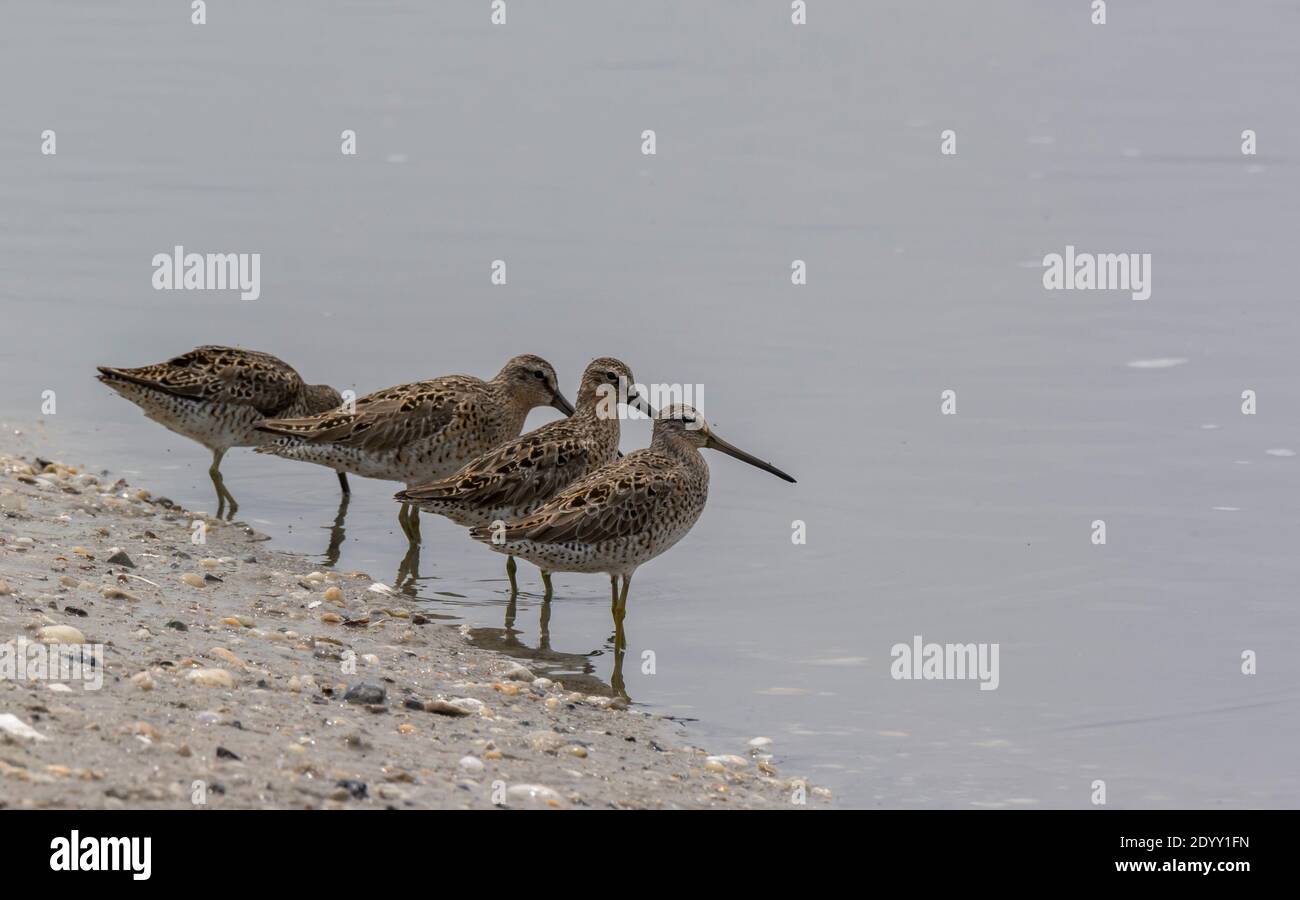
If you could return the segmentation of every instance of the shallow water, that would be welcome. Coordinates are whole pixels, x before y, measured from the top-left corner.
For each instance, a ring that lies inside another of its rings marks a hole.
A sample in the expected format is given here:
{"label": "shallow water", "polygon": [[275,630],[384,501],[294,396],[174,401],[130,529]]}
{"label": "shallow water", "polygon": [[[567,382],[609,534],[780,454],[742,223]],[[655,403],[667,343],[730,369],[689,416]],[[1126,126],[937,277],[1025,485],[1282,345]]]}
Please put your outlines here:
{"label": "shallow water", "polygon": [[[94,364],[142,365],[202,343],[236,343],[280,354],[310,379],[361,391],[457,371],[488,376],[514,352],[544,354],[571,390],[590,357],[618,355],[645,381],[704,384],[703,410],[722,435],[796,475],[794,486],[713,454],[710,506],[690,536],[634,579],[628,618],[627,690],[639,704],[688,719],[700,744],[736,753],[752,735],[770,735],[782,771],[807,774],[850,806],[1086,806],[1099,778],[1112,806],[1293,806],[1300,802],[1296,577],[1298,469],[1300,431],[1292,241],[1300,208],[1294,4],[1159,1],[1111,11],[1109,25],[1089,25],[1086,3],[816,3],[799,29],[781,4],[509,3],[509,25],[490,27],[486,4],[211,3],[207,26],[190,26],[185,5],[20,2],[0,13],[0,294],[5,322],[0,413],[26,423],[41,417],[41,391],[55,390],[58,410],[44,425],[74,460],[113,468],[188,506],[213,509],[204,450],[157,427],[92,379]],[[609,683],[611,626],[604,578],[560,575],[544,642],[536,594],[520,597],[510,629],[501,561],[445,521],[425,517],[418,592],[435,612],[586,689]],[[324,555],[339,498],[329,471],[234,450],[223,467],[244,519],[288,549]],[[404,553],[389,484],[355,479],[337,565],[392,583]],[[178,243],[195,252],[261,252],[262,295],[151,290],[151,258]],[[1043,291],[1041,259],[1065,249],[1153,254],[1153,294]],[[998,643],[1001,683],[893,680],[890,649],[920,633],[926,641]],[[648,423],[629,422],[623,449],[646,445]],[[339,154],[341,129],[357,130],[359,156]],[[491,286],[488,265],[505,258],[510,284]],[[1239,154],[1244,128],[1258,132],[1259,156]],[[938,154],[944,128],[957,131],[958,156]],[[957,415],[939,415],[940,391],[957,391]],[[808,285],[789,284],[794,258],[808,261]],[[42,130],[57,131],[57,156],[39,154]],[[638,152],[646,128],[657,130],[658,155]],[[1257,391],[1258,415],[1240,414],[1244,389]],[[1246,649],[1258,653],[1258,675],[1239,673]],[[1107,545],[1090,543],[1094,519],[1107,521]],[[807,522],[807,545],[790,542],[794,519]]]}

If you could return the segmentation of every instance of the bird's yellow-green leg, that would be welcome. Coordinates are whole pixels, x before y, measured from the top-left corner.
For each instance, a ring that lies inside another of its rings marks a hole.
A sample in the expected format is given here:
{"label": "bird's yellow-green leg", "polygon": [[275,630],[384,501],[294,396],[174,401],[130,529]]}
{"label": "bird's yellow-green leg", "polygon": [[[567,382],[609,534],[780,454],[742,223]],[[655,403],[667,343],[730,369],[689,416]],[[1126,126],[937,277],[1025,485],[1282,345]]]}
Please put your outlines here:
{"label": "bird's yellow-green leg", "polygon": [[625,700],[631,700],[626,690],[623,674],[623,665],[626,648],[626,638],[624,630],[626,592],[627,588],[627,580],[625,579],[621,598],[616,601],[612,613],[615,625],[614,646],[614,663],[610,681],[611,687],[615,695]]}
{"label": "bird's yellow-green leg", "polygon": [[218,499],[217,518],[221,518],[227,502],[229,503],[227,518],[232,519],[238,507],[236,500],[225,486],[223,477],[219,469],[220,464],[224,456],[225,450],[213,450],[213,463],[209,470],[210,477],[214,485]]}
{"label": "bird's yellow-green leg", "polygon": [[612,574],[610,575],[611,587],[611,612],[613,613],[617,611],[619,594],[618,583],[618,576]]}
{"label": "bird's yellow-green leg", "polygon": [[618,602],[618,610],[620,614],[620,621],[622,614],[625,614],[631,575],[624,575]]}
{"label": "bird's yellow-green leg", "polygon": [[548,602],[552,599],[553,593],[553,588],[551,580],[551,572],[542,569],[541,574],[544,585],[544,594],[543,601]]}
{"label": "bird's yellow-green leg", "polygon": [[517,564],[513,556],[508,556],[506,566],[506,571],[509,580],[511,596],[512,598],[516,596],[518,592],[518,588],[516,575],[517,569]]}

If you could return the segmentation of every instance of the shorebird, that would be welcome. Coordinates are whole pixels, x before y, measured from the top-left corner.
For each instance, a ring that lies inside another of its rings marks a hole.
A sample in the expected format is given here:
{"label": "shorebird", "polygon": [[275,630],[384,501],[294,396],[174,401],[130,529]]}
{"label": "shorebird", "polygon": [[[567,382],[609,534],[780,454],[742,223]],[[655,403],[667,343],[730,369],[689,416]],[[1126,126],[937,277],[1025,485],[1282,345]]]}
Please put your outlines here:
{"label": "shorebird", "polygon": [[[617,458],[620,433],[618,401],[648,414],[652,412],[631,386],[636,382],[629,367],[617,359],[604,357],[592,361],[584,372],[577,395],[576,410],[569,418],[553,421],[475,458],[450,477],[396,493],[396,500],[445,517],[462,526],[478,526],[522,518],[571,483]],[[518,592],[515,559],[510,555],[506,565],[512,596]],[[552,597],[550,573],[542,568],[546,601]]]}
{"label": "shorebird", "polygon": [[[98,367],[98,379],[141,408],[148,418],[207,447],[214,457],[209,473],[217,493],[219,518],[228,500],[230,519],[239,506],[225,486],[219,467],[225,452],[232,447],[257,446],[268,439],[255,430],[256,424],[267,417],[308,415],[338,406],[343,401],[339,393],[328,385],[308,385],[290,365],[267,353],[208,344],[158,364],[135,368]],[[349,490],[345,474],[337,472],[345,496]]]}
{"label": "shorebird", "polygon": [[683,403],[662,410],[655,418],[650,446],[603,467],[556,494],[530,514],[499,528],[475,526],[469,534],[498,552],[526,559],[547,572],[607,573],[611,580],[611,605],[617,623],[621,623],[632,575],[639,566],[668,550],[684,537],[701,515],[707,498],[709,469],[699,449],[712,448],[793,483],[795,478],[717,437],[700,414]]}
{"label": "shorebird", "polygon": [[[474,457],[518,435],[530,410],[547,404],[568,415],[574,408],[560,393],[554,368],[539,356],[523,355],[510,359],[496,376],[487,382],[468,375],[453,375],[392,387],[357,399],[353,408],[342,407],[309,417],[267,419],[256,428],[280,439],[257,448],[260,452],[319,464],[365,477],[404,482],[408,488],[450,475]],[[399,514],[399,523],[412,544],[419,543],[418,509],[405,502]]]}

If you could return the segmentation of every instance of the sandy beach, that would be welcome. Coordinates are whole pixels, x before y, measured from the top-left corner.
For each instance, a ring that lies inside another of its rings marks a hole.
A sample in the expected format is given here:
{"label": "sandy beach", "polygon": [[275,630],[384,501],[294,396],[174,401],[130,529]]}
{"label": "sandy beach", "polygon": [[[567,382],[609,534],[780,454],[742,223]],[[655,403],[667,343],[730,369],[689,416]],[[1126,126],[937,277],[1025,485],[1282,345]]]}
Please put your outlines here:
{"label": "sandy beach", "polygon": [[[0,808],[524,808],[812,808],[831,805],[829,791],[779,771],[779,748],[760,736],[734,747],[696,747],[688,727],[616,698],[576,693],[499,654],[468,646],[461,628],[435,622],[416,603],[361,572],[318,571],[309,560],[276,551],[269,539],[238,521],[227,523],[185,509],[111,472],[53,458],[41,427],[7,422],[0,440],[0,638],[8,667],[0,684]],[[79,677],[54,679],[35,661],[60,658],[80,662]]]}

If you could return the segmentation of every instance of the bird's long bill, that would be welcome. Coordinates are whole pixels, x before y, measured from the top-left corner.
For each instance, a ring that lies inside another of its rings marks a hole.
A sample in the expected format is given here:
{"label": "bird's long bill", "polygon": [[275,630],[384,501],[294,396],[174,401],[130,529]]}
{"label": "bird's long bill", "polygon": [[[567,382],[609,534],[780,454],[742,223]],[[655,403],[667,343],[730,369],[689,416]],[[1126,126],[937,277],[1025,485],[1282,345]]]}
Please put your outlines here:
{"label": "bird's long bill", "polygon": [[558,390],[554,392],[551,406],[560,411],[567,416],[571,416],[575,411],[574,407]]}
{"label": "bird's long bill", "polygon": [[718,437],[710,431],[707,437],[707,446],[772,474],[790,483],[796,483],[796,479],[772,465],[745,452]]}
{"label": "bird's long bill", "polygon": [[631,408],[636,410],[652,420],[657,416],[657,413],[645,398],[638,394],[628,397],[627,405]]}

